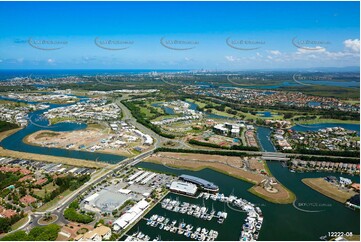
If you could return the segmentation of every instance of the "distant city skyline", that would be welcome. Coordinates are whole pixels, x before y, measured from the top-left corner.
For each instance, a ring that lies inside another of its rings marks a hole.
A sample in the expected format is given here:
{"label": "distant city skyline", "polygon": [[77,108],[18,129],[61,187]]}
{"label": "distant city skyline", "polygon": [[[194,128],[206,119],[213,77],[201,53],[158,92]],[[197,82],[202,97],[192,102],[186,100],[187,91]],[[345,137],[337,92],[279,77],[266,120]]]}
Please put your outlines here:
{"label": "distant city skyline", "polygon": [[347,67],[360,65],[360,20],[359,2],[0,2],[0,69],[139,69],[230,70],[237,71],[255,69],[289,69],[320,67]]}

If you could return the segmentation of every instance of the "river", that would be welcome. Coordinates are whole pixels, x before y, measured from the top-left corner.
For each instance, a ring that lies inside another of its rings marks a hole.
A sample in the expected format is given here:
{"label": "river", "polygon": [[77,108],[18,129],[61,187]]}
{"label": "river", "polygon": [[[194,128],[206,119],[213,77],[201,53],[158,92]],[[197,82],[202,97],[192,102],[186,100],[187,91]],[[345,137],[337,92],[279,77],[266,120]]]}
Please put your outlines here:
{"label": "river", "polygon": [[[66,122],[58,123],[54,125],[48,125],[49,121],[43,118],[42,114],[48,110],[53,108],[71,105],[72,104],[46,104],[51,106],[47,109],[39,110],[29,113],[28,117],[30,119],[29,123],[26,127],[2,140],[0,143],[1,146],[6,149],[37,154],[57,156],[81,159],[104,162],[112,164],[115,164],[125,159],[125,156],[115,155],[102,153],[81,151],[75,150],[71,150],[56,148],[52,148],[36,146],[27,144],[22,141],[26,136],[38,131],[44,130],[48,130],[62,132],[72,131],[84,129],[88,126],[82,123]],[[80,97],[82,102],[86,100],[84,97]],[[37,104],[36,102],[26,102],[24,103]],[[7,100],[11,100],[13,99],[1,98]],[[20,101],[18,100],[12,100],[15,101]]]}

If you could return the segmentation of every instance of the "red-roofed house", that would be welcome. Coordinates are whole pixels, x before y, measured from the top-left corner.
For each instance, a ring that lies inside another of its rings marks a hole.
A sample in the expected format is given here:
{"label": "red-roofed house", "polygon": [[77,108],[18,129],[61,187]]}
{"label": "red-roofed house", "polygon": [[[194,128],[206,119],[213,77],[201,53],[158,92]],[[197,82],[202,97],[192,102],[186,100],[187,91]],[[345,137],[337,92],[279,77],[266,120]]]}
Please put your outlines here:
{"label": "red-roofed house", "polygon": [[24,175],[27,175],[31,173],[31,171],[27,169],[23,168],[15,167],[0,167],[0,171],[7,172],[14,172],[12,173],[18,172],[18,171]]}
{"label": "red-roofed house", "polygon": [[15,212],[17,211],[15,211],[11,209],[5,209],[4,207],[0,206],[0,217],[5,218],[3,217],[8,218],[10,218],[18,213]]}
{"label": "red-roofed house", "polygon": [[27,195],[23,197],[20,199],[20,203],[21,202],[25,204],[28,205],[37,201],[35,198],[29,195]]}
{"label": "red-roofed house", "polygon": [[13,172],[14,173],[20,170],[20,168],[16,167],[0,167],[0,171],[7,172]]}
{"label": "red-roofed house", "polygon": [[29,180],[33,180],[34,179],[33,176],[29,175],[25,176],[19,179],[18,181],[21,182]]}
{"label": "red-roofed house", "polygon": [[33,184],[37,185],[41,185],[47,182],[49,180],[47,178],[43,178],[38,180]]}
{"label": "red-roofed house", "polygon": [[27,175],[31,173],[31,171],[27,169],[24,168],[20,170],[20,173],[24,175]]}

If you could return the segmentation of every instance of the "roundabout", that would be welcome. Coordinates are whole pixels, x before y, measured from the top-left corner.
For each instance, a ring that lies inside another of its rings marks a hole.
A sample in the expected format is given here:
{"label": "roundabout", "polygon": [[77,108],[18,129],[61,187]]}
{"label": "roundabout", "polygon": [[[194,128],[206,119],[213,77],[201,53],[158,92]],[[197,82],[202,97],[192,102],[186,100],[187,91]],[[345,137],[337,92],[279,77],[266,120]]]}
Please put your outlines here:
{"label": "roundabout", "polygon": [[39,225],[43,226],[44,225],[48,225],[53,223],[57,221],[58,220],[58,216],[54,214],[45,214],[45,215],[38,219],[38,221],[37,221]]}

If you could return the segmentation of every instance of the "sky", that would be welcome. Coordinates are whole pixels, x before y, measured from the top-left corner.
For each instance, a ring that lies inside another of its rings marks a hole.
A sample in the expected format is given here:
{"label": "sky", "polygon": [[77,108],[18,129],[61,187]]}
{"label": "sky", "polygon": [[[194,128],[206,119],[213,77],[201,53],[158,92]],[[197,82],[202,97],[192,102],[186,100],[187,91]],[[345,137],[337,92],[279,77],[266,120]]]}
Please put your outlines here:
{"label": "sky", "polygon": [[234,70],[358,66],[360,65],[360,2],[0,2],[0,69],[149,69]]}

